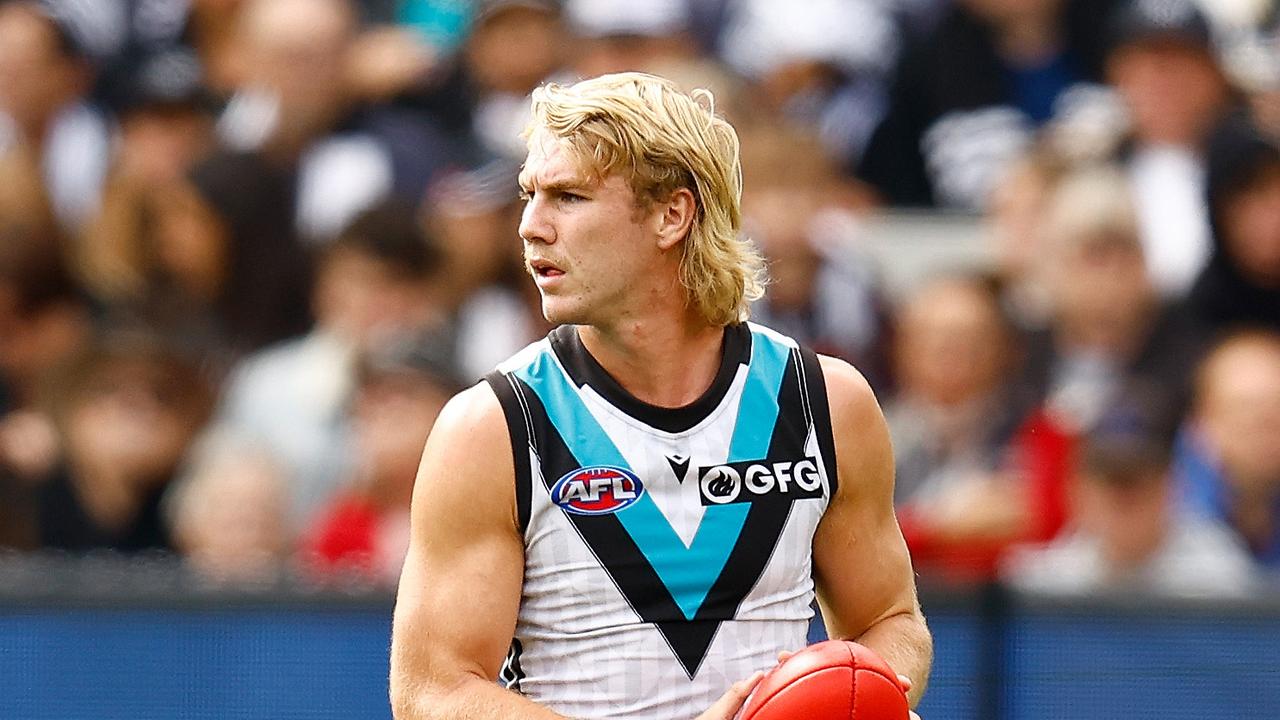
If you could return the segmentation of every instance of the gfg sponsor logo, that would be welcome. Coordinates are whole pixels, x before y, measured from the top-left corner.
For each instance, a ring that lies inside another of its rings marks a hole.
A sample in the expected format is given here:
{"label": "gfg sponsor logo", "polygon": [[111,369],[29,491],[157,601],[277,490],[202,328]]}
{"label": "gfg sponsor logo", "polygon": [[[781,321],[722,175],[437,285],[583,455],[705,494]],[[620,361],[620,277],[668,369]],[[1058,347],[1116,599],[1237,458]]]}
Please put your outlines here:
{"label": "gfg sponsor logo", "polygon": [[806,458],[798,461],[765,462],[761,461],[731,463],[699,468],[698,473],[701,502],[705,506],[754,501],[758,499],[773,496],[780,496],[791,499],[820,498],[823,494],[821,476],[814,459]]}

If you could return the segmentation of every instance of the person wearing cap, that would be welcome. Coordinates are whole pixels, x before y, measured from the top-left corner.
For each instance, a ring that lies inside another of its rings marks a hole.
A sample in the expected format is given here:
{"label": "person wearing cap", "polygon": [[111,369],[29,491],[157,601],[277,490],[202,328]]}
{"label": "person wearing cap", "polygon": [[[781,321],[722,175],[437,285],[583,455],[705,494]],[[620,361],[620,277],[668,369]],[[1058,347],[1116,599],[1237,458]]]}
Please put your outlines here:
{"label": "person wearing cap", "polygon": [[1108,22],[1109,49],[1106,61],[1107,81],[1116,91],[1128,117],[1128,131],[1119,153],[1131,184],[1149,276],[1163,295],[1173,298],[1184,296],[1209,257],[1212,242],[1205,196],[1205,149],[1209,132],[1232,105],[1232,91],[1216,57],[1210,25],[1192,0],[1132,0],[1118,9]]}

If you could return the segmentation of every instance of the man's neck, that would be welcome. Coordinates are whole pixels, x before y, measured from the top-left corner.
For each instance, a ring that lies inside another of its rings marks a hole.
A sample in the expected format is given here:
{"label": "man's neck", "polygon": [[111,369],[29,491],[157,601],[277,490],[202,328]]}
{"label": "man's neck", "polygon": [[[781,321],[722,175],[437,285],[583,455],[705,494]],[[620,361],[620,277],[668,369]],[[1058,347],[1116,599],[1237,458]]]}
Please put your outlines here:
{"label": "man's neck", "polygon": [[687,316],[680,321],[653,318],[624,322],[610,327],[578,326],[577,330],[584,346],[601,366],[624,388],[639,400],[658,407],[675,408],[690,404],[702,396],[713,383],[720,365],[725,332],[723,327],[713,326]]}

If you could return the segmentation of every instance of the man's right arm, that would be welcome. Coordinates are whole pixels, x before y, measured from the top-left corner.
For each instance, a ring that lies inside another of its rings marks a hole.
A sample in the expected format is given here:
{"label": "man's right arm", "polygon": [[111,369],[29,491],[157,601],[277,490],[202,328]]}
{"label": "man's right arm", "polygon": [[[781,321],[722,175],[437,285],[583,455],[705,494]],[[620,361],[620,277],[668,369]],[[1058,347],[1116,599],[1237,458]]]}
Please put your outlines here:
{"label": "man's right arm", "polygon": [[391,700],[396,720],[443,718],[460,720],[553,719],[562,717],[495,683],[513,635],[523,580],[523,544],[516,515],[514,468],[511,443],[501,408],[491,388],[481,383],[457,396],[444,407],[427,441],[414,490],[412,509],[412,539],[401,578],[395,612],[391,653]]}

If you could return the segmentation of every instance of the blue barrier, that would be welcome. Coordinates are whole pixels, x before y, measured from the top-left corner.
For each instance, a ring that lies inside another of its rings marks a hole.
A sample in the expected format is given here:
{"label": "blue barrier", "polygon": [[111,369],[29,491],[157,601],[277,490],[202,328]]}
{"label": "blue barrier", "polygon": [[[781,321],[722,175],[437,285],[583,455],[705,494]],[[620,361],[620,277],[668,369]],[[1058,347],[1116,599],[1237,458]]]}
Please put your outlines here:
{"label": "blue barrier", "polygon": [[[55,603],[6,600],[0,589],[0,718],[7,720],[328,720],[386,720],[390,601],[386,595],[336,601],[316,596],[230,601],[216,597],[89,600]],[[1090,601],[1086,605],[1031,601],[1001,594],[943,593],[923,596],[937,648],[933,679],[919,713],[927,720],[1139,720],[1267,719],[1280,717],[1280,608],[1264,605],[1199,605]]]}
{"label": "blue barrier", "polygon": [[1131,720],[1204,720],[1209,718],[1270,720],[1280,717],[1280,623],[1274,615],[1216,614],[1206,609],[1191,615],[1159,612],[1158,607],[1147,613],[1098,610],[1089,615],[1036,612],[1012,615],[1007,632],[1006,717],[1045,720],[1096,720],[1104,717]]}
{"label": "blue barrier", "polygon": [[0,717],[9,720],[236,720],[387,720],[391,716],[386,695],[390,624],[387,606],[363,609],[325,610],[288,609],[196,610],[116,610],[106,609],[28,610],[0,615]]}

